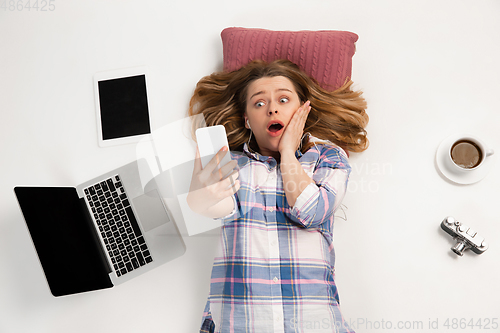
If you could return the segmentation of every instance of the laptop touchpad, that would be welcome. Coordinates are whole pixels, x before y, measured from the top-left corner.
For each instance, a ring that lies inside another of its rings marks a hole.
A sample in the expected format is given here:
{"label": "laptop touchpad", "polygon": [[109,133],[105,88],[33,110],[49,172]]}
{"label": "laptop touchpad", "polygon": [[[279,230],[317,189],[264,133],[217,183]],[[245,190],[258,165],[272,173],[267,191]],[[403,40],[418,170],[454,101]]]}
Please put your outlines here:
{"label": "laptop touchpad", "polygon": [[155,189],[133,199],[134,206],[139,216],[140,221],[145,232],[147,232],[166,223],[170,221],[164,206],[157,190]]}

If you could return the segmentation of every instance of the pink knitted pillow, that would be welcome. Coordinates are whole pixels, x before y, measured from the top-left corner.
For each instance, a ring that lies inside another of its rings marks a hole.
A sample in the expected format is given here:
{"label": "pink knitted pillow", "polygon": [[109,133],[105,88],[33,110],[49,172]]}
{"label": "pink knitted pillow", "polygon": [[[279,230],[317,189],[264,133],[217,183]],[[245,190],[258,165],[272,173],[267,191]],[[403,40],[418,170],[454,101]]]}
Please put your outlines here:
{"label": "pink knitted pillow", "polygon": [[295,63],[307,74],[315,79],[324,89],[332,91],[342,86],[347,78],[351,77],[352,57],[355,52],[355,44],[359,35],[345,31],[273,31],[261,29],[232,27],[224,29],[221,33],[223,45],[223,62],[225,71],[235,71],[253,60],[259,59],[269,62],[278,59],[287,59]]}

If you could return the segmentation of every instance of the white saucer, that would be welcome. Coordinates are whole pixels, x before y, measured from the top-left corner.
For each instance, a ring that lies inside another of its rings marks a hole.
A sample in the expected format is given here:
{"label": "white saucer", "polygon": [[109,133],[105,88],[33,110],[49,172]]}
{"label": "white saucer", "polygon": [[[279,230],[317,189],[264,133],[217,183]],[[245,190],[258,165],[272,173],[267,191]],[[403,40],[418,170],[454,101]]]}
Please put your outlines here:
{"label": "white saucer", "polygon": [[483,179],[488,174],[492,167],[495,154],[490,156],[486,157],[482,165],[475,170],[471,170],[465,173],[456,173],[450,169],[445,161],[448,158],[449,148],[452,144],[455,141],[460,137],[456,135],[452,135],[442,141],[437,150],[436,157],[436,161],[438,169],[442,175],[451,181],[455,183],[464,185],[468,184],[472,184],[477,182]]}

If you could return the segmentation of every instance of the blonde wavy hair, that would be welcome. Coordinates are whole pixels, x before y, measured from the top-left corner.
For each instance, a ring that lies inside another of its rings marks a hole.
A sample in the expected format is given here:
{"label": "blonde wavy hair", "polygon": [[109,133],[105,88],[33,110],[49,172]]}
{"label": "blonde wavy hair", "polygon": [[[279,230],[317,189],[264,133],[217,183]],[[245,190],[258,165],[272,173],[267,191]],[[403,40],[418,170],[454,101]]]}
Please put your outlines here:
{"label": "blonde wavy hair", "polygon": [[[309,100],[311,104],[311,110],[305,123],[304,132],[323,140],[327,140],[351,152],[360,152],[366,150],[369,144],[365,128],[369,119],[365,111],[366,107],[366,100],[361,96],[363,92],[351,90],[352,81],[348,78],[343,86],[332,92],[326,90],[320,87],[318,83],[300,70],[297,65],[287,60],[278,60],[268,63],[260,60],[256,60],[234,72],[216,72],[201,79],[197,84],[189,105],[188,116],[203,115],[206,126],[223,125],[226,129],[230,150],[242,151],[244,143],[248,141],[250,136],[250,130],[245,128],[243,116],[246,110],[247,90],[252,81],[265,77],[282,76],[288,78],[293,84],[302,103]],[[314,144],[305,137],[302,143],[301,152],[305,153]],[[202,122],[194,122],[193,127],[193,134],[196,129],[203,126]],[[252,148],[257,146],[253,139],[251,143]]]}

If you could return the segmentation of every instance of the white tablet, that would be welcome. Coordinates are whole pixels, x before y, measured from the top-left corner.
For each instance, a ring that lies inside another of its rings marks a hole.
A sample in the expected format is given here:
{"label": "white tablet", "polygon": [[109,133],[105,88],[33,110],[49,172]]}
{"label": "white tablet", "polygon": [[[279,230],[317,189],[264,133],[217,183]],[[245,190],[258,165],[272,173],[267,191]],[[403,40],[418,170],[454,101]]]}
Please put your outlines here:
{"label": "white tablet", "polygon": [[130,68],[96,73],[94,76],[94,83],[95,103],[97,118],[98,140],[99,146],[106,147],[121,144],[140,142],[140,140],[150,138],[152,129],[148,99],[147,84],[147,72],[145,67]]}

